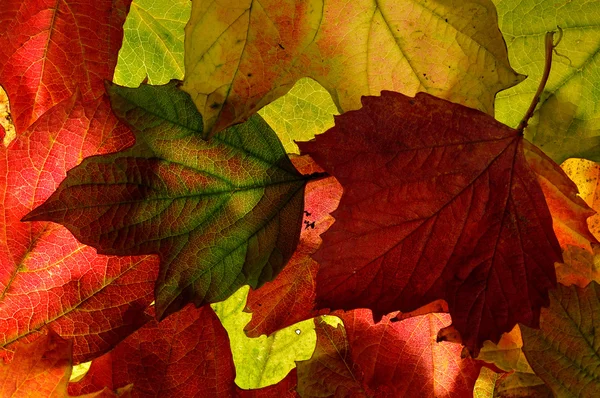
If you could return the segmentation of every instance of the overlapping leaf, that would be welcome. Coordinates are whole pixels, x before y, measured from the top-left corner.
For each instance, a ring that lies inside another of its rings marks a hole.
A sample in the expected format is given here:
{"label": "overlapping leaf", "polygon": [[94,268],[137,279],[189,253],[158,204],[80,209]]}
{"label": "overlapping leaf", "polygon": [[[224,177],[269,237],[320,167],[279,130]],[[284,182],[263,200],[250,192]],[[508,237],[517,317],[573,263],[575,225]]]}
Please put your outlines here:
{"label": "overlapping leaf", "polygon": [[509,66],[504,42],[497,27],[497,16],[493,2],[486,0],[420,2],[412,0],[329,2],[321,0],[238,0],[226,3],[214,2],[208,3],[196,0],[193,4],[190,21],[186,27],[184,90],[190,94],[204,118],[206,135],[210,135],[247,118],[259,109],[287,92],[298,78],[310,77],[322,84],[331,94],[339,109],[344,111],[359,108],[361,95],[376,95],[383,89],[400,91],[408,95],[423,91],[492,113],[495,93],[518,82],[520,78]]}
{"label": "overlapping leaf", "polygon": [[149,256],[124,258],[100,256],[91,248],[79,243],[64,227],[50,223],[23,223],[19,220],[34,207],[46,200],[65,176],[67,170],[78,164],[83,157],[118,150],[131,143],[133,138],[129,130],[114,117],[107,97],[83,104],[80,96],[74,95],[51,109],[6,148],[0,147],[0,254],[0,346],[10,350],[12,343],[23,338],[30,340],[36,337],[44,326],[48,325],[62,336],[74,338],[74,362],[86,361],[105,352],[124,337],[144,324],[149,318],[143,313],[153,299],[152,289],[158,273],[158,262]]}
{"label": "overlapping leaf", "polygon": [[[13,361],[9,364],[0,364],[0,397],[26,397],[41,396],[51,398],[61,398],[67,396],[67,388],[72,367],[71,357],[72,353],[72,341],[63,339],[55,333],[51,332],[28,344],[19,344]],[[107,388],[100,388],[97,393],[86,395],[86,397],[113,397],[117,396]],[[125,393],[130,390],[130,386],[124,386],[120,393]]]}
{"label": "overlapping leaf", "polygon": [[201,138],[202,121],[188,95],[177,89],[175,81],[164,86],[141,85],[137,90],[111,86],[109,90],[115,112],[137,131],[135,146],[126,151],[107,156],[89,158],[70,172],[57,191],[40,207],[27,216],[27,220],[48,220],[63,223],[80,240],[97,248],[100,253],[126,255],[157,253],[161,256],[161,269],[155,290],[157,312],[160,318],[178,310],[191,301],[198,305],[223,300],[245,284],[257,287],[275,277],[290,258],[298,242],[302,217],[304,186],[308,179],[295,170],[272,130],[257,116],[245,124],[226,131],[208,143]]}
{"label": "overlapping leaf", "polygon": [[338,111],[329,94],[323,87],[313,80],[308,78],[302,78],[296,82],[290,91],[286,94],[263,108],[258,112],[278,135],[288,153],[300,153],[295,141],[306,141],[325,131],[334,125],[333,117]]}
{"label": "overlapping leaf", "polygon": [[562,248],[572,245],[584,248],[591,252],[591,245],[599,242],[590,231],[588,225],[595,214],[590,202],[585,196],[580,197],[581,187],[576,185],[562,169],[539,149],[525,140],[524,142],[525,155],[528,164],[536,175],[552,217],[555,234]]}
{"label": "overlapping leaf", "polygon": [[112,78],[114,67],[117,61],[117,53],[123,37],[122,27],[131,0],[66,1],[38,0],[24,2],[19,0],[4,0],[0,11],[0,82],[9,94],[13,119],[18,133],[22,133],[38,118],[56,104],[72,96],[78,88],[85,101],[96,99],[104,94],[103,80]]}
{"label": "overlapping leaf", "polygon": [[[599,187],[600,167],[597,163],[582,159],[569,159],[561,164],[561,166],[572,181],[577,185],[580,195],[593,210],[600,211],[600,191]],[[600,239],[600,215],[596,214],[588,218],[587,222],[590,232]]]}
{"label": "overlapping leaf", "polygon": [[[268,282],[258,290],[251,290],[248,296],[246,311],[252,313],[252,318],[244,329],[249,337],[257,337],[263,334],[269,335],[278,330],[304,320],[317,316],[320,312],[315,308],[316,285],[316,276],[319,265],[309,256],[314,253],[321,243],[320,235],[332,225],[333,219],[329,214],[337,207],[342,193],[342,188],[332,176],[318,181],[312,181],[307,184],[305,196],[305,215],[299,244],[293,256],[285,268],[272,282]],[[309,157],[302,157],[294,159],[294,164],[298,170],[304,174],[310,174],[323,171]]]}
{"label": "overlapping leaf", "polygon": [[365,307],[373,309],[377,317],[396,310],[408,312],[437,299],[447,300],[455,329],[460,332],[464,343],[475,356],[484,340],[497,341],[502,333],[511,330],[517,322],[533,326],[537,325],[541,306],[548,304],[548,289],[555,284],[554,262],[561,260],[560,248],[554,234],[549,211],[535,175],[526,163],[520,133],[497,122],[486,114],[421,93],[413,99],[398,93],[383,92],[381,97],[363,97],[363,109],[337,117],[335,127],[312,141],[299,144],[302,152],[310,155],[329,173],[339,180],[345,190],[339,208],[332,214],[336,221],[323,236],[323,244],[313,257],[321,264],[317,278],[317,300],[322,307],[347,309]]}
{"label": "overlapping leaf", "polygon": [[496,118],[510,126],[516,126],[528,107],[542,75],[545,61],[544,38],[547,31],[556,31],[559,26],[564,33],[554,58],[550,77],[535,115],[525,133],[525,137],[539,147],[554,160],[559,163],[570,157],[579,157],[600,161],[600,109],[597,105],[600,95],[594,83],[600,71],[600,16],[598,9],[600,2],[596,0],[560,2],[517,0],[494,0],[498,10],[500,28],[507,42],[511,65],[519,72],[528,76],[527,80],[512,89],[499,93],[496,102]]}
{"label": "overlapping leaf", "polygon": [[450,317],[445,314],[432,314],[415,317],[398,322],[392,322],[389,317],[384,317],[380,323],[374,324],[369,310],[356,310],[338,315],[344,320],[344,326],[333,327],[322,322],[317,322],[317,348],[310,361],[298,363],[298,391],[303,396],[351,396],[370,395],[391,397],[412,396],[434,396],[438,397],[471,396],[481,366],[471,359],[461,359],[461,345],[449,343],[436,343],[436,337],[440,329],[450,324]]}
{"label": "overlapping leaf", "polygon": [[235,372],[226,332],[212,309],[208,306],[197,309],[190,305],[160,322],[153,320],[123,341],[111,352],[93,362],[91,368],[82,380],[69,386],[69,393],[74,394],[90,393],[107,387],[113,390],[133,383],[133,396],[154,396],[192,397],[196,396],[217,397],[231,397],[235,391],[234,382]]}
{"label": "overlapping leaf", "polygon": [[542,310],[539,330],[522,327],[523,342],[523,350],[531,366],[536,373],[553,391],[556,396],[565,397],[577,396],[586,397],[596,397],[600,391],[600,378],[598,371],[600,364],[598,353],[600,349],[600,330],[598,318],[600,311],[600,285],[596,282],[592,282],[585,288],[560,286],[550,292],[550,308]]}
{"label": "overlapping leaf", "polygon": [[286,376],[295,366],[295,361],[308,359],[314,350],[316,341],[314,326],[312,319],[292,325],[269,336],[261,336],[257,338],[248,338],[244,332],[244,328],[250,319],[251,315],[244,313],[248,288],[244,287],[223,302],[213,304],[212,306],[228,333],[237,374],[235,380],[237,385],[245,389],[258,389],[281,382],[287,385],[292,382]]}
{"label": "overlapping leaf", "polygon": [[114,83],[135,88],[147,77],[149,84],[166,84],[172,79],[183,79],[183,29],[190,15],[191,5],[189,0],[164,1],[148,0],[133,0],[123,28],[124,32],[123,42],[114,75]]}

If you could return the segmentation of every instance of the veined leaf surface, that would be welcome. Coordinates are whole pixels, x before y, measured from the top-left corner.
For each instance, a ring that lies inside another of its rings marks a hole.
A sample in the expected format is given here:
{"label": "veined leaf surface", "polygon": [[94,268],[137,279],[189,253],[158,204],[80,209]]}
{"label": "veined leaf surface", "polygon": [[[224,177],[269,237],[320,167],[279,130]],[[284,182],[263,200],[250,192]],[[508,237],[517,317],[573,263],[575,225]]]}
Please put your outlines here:
{"label": "veined leaf surface", "polygon": [[205,133],[209,136],[233,124],[242,122],[259,109],[286,93],[300,77],[312,77],[329,91],[341,112],[359,108],[361,95],[378,95],[381,90],[394,90],[410,95],[424,91],[492,114],[495,94],[500,90],[511,86],[522,80],[508,64],[505,44],[497,27],[496,9],[490,0],[473,0],[457,2],[449,0],[426,2],[411,0],[359,0],[348,2],[313,0],[236,0],[223,3],[194,0],[191,17],[186,29],[184,90],[189,93],[204,118]]}
{"label": "veined leaf surface", "polygon": [[502,333],[510,331],[517,322],[533,326],[538,324],[540,307],[548,304],[548,289],[556,284],[554,263],[561,260],[561,251],[552,227],[551,215],[535,175],[526,162],[520,134],[481,112],[421,93],[414,98],[391,92],[383,92],[381,97],[363,97],[363,108],[337,117],[336,126],[312,141],[299,143],[302,152],[310,155],[326,171],[338,179],[344,190],[338,209],[332,215],[336,221],[322,236],[323,243],[313,256],[320,264],[317,280],[317,301],[320,307],[335,309],[371,308],[377,318],[392,311],[409,312],[438,299],[447,300],[454,327],[460,332],[464,343],[475,357],[485,340],[498,341]]}
{"label": "veined leaf surface", "polygon": [[22,133],[38,118],[56,104],[71,97],[78,89],[84,101],[96,99],[104,94],[103,80],[112,78],[118,50],[121,45],[123,34],[122,28],[131,0],[105,0],[83,1],[67,0],[63,1],[45,0],[22,1],[18,0],[3,0],[0,12],[0,82],[7,92],[10,100],[12,114],[18,134]]}
{"label": "veined leaf surface", "polygon": [[7,148],[0,146],[0,271],[0,347],[5,349],[3,356],[13,350],[13,343],[20,340],[29,341],[38,337],[45,326],[49,326],[62,337],[74,338],[73,353],[75,363],[88,361],[112,348],[115,344],[149,320],[144,311],[153,299],[153,286],[158,273],[158,260],[150,256],[122,257],[98,255],[94,249],[80,243],[63,227],[48,222],[24,223],[19,220],[34,207],[43,203],[58,186],[69,169],[75,166],[86,156],[111,152],[121,149],[133,141],[130,130],[113,116],[107,96],[82,104],[81,96],[75,94],[43,115],[25,132],[19,135]]}
{"label": "veined leaf surface", "polygon": [[27,216],[27,220],[46,220],[62,223],[81,241],[97,248],[100,253],[125,255],[158,253],[161,258],[161,267],[155,290],[157,313],[161,318],[180,309],[190,301],[200,305],[223,300],[245,284],[257,287],[275,277],[290,258],[298,242],[302,217],[304,189],[307,178],[296,171],[274,133],[258,115],[245,124],[231,128],[208,142],[202,139],[202,119],[188,96],[172,82],[164,86],[141,85],[137,90],[111,85],[109,91],[116,114],[136,129],[136,144],[129,150],[106,156],[89,158],[68,173],[67,178],[46,202]]}

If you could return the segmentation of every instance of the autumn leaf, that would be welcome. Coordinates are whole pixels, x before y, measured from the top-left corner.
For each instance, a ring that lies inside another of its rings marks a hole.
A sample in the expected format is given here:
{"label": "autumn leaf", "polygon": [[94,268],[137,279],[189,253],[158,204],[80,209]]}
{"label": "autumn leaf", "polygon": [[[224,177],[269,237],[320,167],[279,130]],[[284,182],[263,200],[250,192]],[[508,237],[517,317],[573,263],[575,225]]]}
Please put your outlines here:
{"label": "autumn leaf", "polygon": [[522,327],[523,343],[523,350],[533,370],[553,391],[556,396],[573,396],[590,397],[597,396],[600,391],[600,380],[598,373],[600,362],[598,356],[600,340],[600,333],[595,314],[600,313],[600,287],[597,282],[592,282],[583,289],[575,286],[567,287],[559,284],[557,289],[550,292],[550,307],[542,310],[539,330]]}
{"label": "autumn leaf", "polygon": [[311,77],[328,90],[341,112],[359,108],[361,95],[377,95],[382,89],[399,91],[409,95],[424,91],[492,114],[495,93],[522,80],[508,64],[505,44],[497,27],[497,16],[493,3],[488,0],[473,0],[461,2],[378,1],[326,2],[321,0],[275,1],[238,0],[226,3],[196,1],[192,3],[191,19],[186,27],[184,90],[189,93],[204,118],[205,132],[209,136],[231,125],[245,120],[256,111],[286,93],[300,77]]}
{"label": "autumn leaf", "polygon": [[332,326],[322,321],[315,320],[315,328],[317,332],[317,345],[311,359],[297,363],[298,384],[297,391],[301,397],[320,397],[324,396],[341,397],[363,397],[369,395],[368,387],[362,381],[363,373],[357,364],[352,361],[348,339],[343,325]]}
{"label": "autumn leaf", "polygon": [[523,345],[520,328],[517,324],[510,332],[503,334],[497,344],[487,341],[484,344],[477,359],[496,365],[500,369],[508,372],[512,371],[516,371],[528,373],[534,373],[529,365],[522,351],[522,345]]}
{"label": "autumn leaf", "polygon": [[563,252],[563,256],[564,262],[556,264],[557,281],[565,286],[576,285],[582,288],[586,286],[592,281],[600,282],[600,245],[592,245],[593,253],[574,246],[568,246]]}
{"label": "autumn leaf", "polygon": [[[71,356],[72,352],[72,341],[63,339],[51,330],[48,334],[42,336],[32,343],[27,344],[19,343],[13,361],[9,364],[0,364],[0,396],[5,397],[26,397],[41,396],[50,398],[67,397],[67,387],[72,368]],[[125,396],[129,390],[130,386],[124,386],[117,395],[105,388],[99,389],[97,393],[84,396],[91,398],[96,397],[107,397]]]}
{"label": "autumn leaf", "polygon": [[563,34],[553,59],[552,72],[536,112],[524,136],[559,164],[569,157],[581,157],[600,162],[600,109],[596,105],[600,97],[594,83],[600,71],[597,56],[600,45],[600,17],[598,13],[599,1],[535,2],[520,0],[493,0],[498,9],[499,24],[508,45],[510,64],[518,71],[528,76],[527,80],[511,89],[499,93],[496,100],[496,119],[510,126],[517,126],[520,117],[528,107],[544,69],[545,59],[543,41],[547,31],[556,31],[559,26]]}
{"label": "autumn leaf", "polygon": [[447,300],[455,329],[460,332],[463,342],[475,357],[484,340],[497,341],[502,333],[511,330],[517,322],[532,326],[537,326],[540,308],[548,303],[548,289],[555,285],[554,263],[561,260],[560,248],[553,231],[551,218],[542,192],[524,157],[521,137],[518,132],[499,123],[484,113],[420,93],[413,99],[398,93],[383,92],[381,97],[363,97],[363,108],[337,117],[335,127],[312,141],[299,144],[302,153],[307,153],[330,174],[339,180],[344,190],[340,205],[332,215],[336,220],[332,227],[322,235],[323,243],[313,257],[320,265],[317,281],[317,301],[319,306],[334,309],[371,308],[377,318],[392,311],[408,312],[437,299]]}
{"label": "autumn leaf", "polygon": [[323,87],[313,80],[308,78],[302,78],[297,81],[289,92],[263,108],[258,112],[277,134],[288,153],[300,153],[295,141],[306,141],[334,126],[333,116],[339,113],[330,95]]}
{"label": "autumn leaf", "polygon": [[236,369],[236,385],[247,390],[256,391],[270,385],[282,383],[289,385],[291,381],[287,378],[290,371],[294,369],[296,361],[309,359],[314,350],[316,339],[314,324],[312,319],[297,323],[267,336],[261,336],[257,338],[248,338],[244,332],[244,328],[250,319],[251,315],[243,312],[249,288],[244,286],[223,302],[212,304],[213,308],[227,331],[231,345],[231,349]]}
{"label": "autumn leaf", "polygon": [[113,82],[122,86],[137,87],[146,77],[151,85],[165,84],[174,79],[182,79],[184,74],[183,69],[183,29],[190,15],[191,5],[189,0],[164,1],[146,0],[133,0],[123,28],[124,32],[123,42],[114,74]]}
{"label": "autumn leaf", "polygon": [[71,97],[78,88],[84,101],[90,101],[98,98],[104,94],[103,79],[111,79],[122,39],[122,27],[131,0],[100,0],[92,2],[36,0],[24,2],[19,0],[4,0],[0,12],[0,81],[10,98],[12,115],[18,134],[22,133],[43,114],[55,105]]}
{"label": "autumn leaf", "polygon": [[0,146],[0,223],[3,227],[0,232],[0,346],[4,349],[3,356],[10,355],[14,342],[21,340],[30,341],[38,337],[43,327],[48,325],[63,337],[74,338],[74,363],[87,361],[105,352],[126,336],[147,322],[149,317],[143,313],[153,299],[153,287],[158,271],[158,262],[149,256],[129,257],[100,256],[91,248],[79,243],[64,227],[50,223],[23,223],[19,220],[34,207],[44,202],[58,186],[68,170],[78,164],[83,157],[118,150],[131,143],[133,137],[129,130],[114,117],[107,97],[101,97],[92,102],[82,103],[81,96],[76,94],[48,111],[6,148]]}
{"label": "autumn leaf", "polygon": [[536,175],[539,184],[542,190],[553,220],[553,228],[561,247],[565,248],[570,245],[577,246],[592,251],[591,245],[599,243],[588,227],[596,212],[584,201],[585,197],[580,196],[581,189],[573,182],[560,166],[555,163],[539,149],[525,140],[523,143],[527,162]]}
{"label": "autumn leaf", "polygon": [[[582,159],[568,159],[560,165],[572,181],[577,185],[581,198],[593,209],[597,211],[600,210],[600,188],[599,183],[600,171],[600,167],[597,163]],[[600,215],[596,214],[588,218],[587,223],[590,231],[596,238],[600,238]]]}
{"label": "autumn leaf", "polygon": [[70,394],[79,394],[97,391],[105,386],[114,389],[133,383],[133,396],[165,396],[190,397],[194,396],[229,397],[233,395],[235,371],[226,332],[212,309],[208,305],[198,309],[191,304],[160,322],[153,320],[121,342],[109,353],[93,362],[86,376],[79,382],[70,384],[69,389]]}
{"label": "autumn leaf", "polygon": [[349,391],[360,392],[370,395],[396,397],[407,396],[471,396],[481,365],[470,359],[461,359],[461,346],[453,343],[436,343],[438,331],[450,323],[450,317],[445,314],[430,314],[394,322],[387,316],[375,325],[369,310],[355,310],[347,313],[339,314],[345,325],[334,327],[322,322],[317,322],[317,347],[310,361],[298,363],[298,377],[299,393],[307,392],[307,396],[316,396],[317,390],[323,397],[326,391],[335,396],[350,396]]}
{"label": "autumn leaf", "polygon": [[[303,226],[299,244],[289,262],[284,269],[272,282],[268,282],[259,289],[250,291],[245,311],[252,313],[252,319],[244,328],[249,337],[257,337],[263,334],[269,335],[278,330],[296,323],[319,315],[319,311],[315,307],[316,285],[316,277],[319,266],[311,257],[321,243],[320,235],[333,223],[333,218],[329,215],[337,206],[343,190],[333,176],[323,179],[309,182],[306,188],[305,197]],[[301,172],[308,175],[314,173],[323,171],[309,157],[293,158],[294,166]]]}
{"label": "autumn leaf", "polygon": [[234,127],[208,142],[201,139],[202,120],[187,95],[172,82],[164,86],[141,85],[138,90],[111,85],[109,91],[116,114],[136,130],[136,145],[129,150],[107,156],[89,158],[69,173],[66,180],[46,202],[27,216],[26,221],[45,220],[62,223],[82,242],[97,248],[103,254],[133,255],[156,253],[161,256],[161,267],[155,290],[157,315],[161,318],[180,309],[189,301],[199,305],[224,300],[244,284],[257,287],[276,276],[291,256],[298,242],[303,208],[304,185],[308,179],[295,170],[272,130],[257,116],[243,125]]}

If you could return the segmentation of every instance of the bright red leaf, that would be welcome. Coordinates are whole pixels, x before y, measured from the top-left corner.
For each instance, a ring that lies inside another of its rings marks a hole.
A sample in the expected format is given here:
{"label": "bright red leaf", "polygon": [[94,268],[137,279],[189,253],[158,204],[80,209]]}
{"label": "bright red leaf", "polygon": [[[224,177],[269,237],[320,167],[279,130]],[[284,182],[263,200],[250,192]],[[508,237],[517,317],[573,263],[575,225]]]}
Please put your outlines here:
{"label": "bright red leaf", "polygon": [[[312,181],[307,184],[305,192],[304,205],[305,210],[302,230],[299,244],[290,260],[282,272],[271,282],[267,283],[257,290],[250,290],[247,301],[246,311],[252,313],[252,318],[245,328],[246,334],[250,337],[257,337],[263,334],[270,335],[274,332],[301,321],[317,316],[319,312],[315,307],[317,263],[309,256],[314,253],[321,243],[320,235],[329,228],[333,221],[330,214],[337,206],[342,193],[341,185],[332,177],[320,180]],[[295,167],[302,173],[306,175],[323,171],[308,156],[293,159]]]}
{"label": "bright red leaf", "polygon": [[[72,369],[71,357],[72,353],[72,341],[63,339],[52,331],[42,336],[34,342],[27,344],[19,344],[13,361],[9,364],[0,364],[0,397],[31,397],[35,396],[51,398],[61,398],[67,396],[67,387]],[[111,391],[103,388],[97,393],[86,397],[116,397]],[[126,387],[120,391],[125,392],[130,388]]]}
{"label": "bright red leaf", "polygon": [[538,325],[540,307],[548,304],[548,289],[556,284],[554,263],[561,260],[560,248],[552,228],[552,220],[541,189],[523,154],[522,137],[517,131],[501,124],[484,113],[422,93],[413,98],[391,92],[382,92],[382,97],[363,97],[363,109],[336,117],[336,126],[312,141],[298,144],[302,150],[342,183],[344,192],[338,209],[332,214],[336,221],[323,236],[323,244],[313,257],[321,264],[317,278],[317,300],[320,306],[334,309],[371,308],[377,318],[392,311],[408,312],[437,299],[447,300],[454,327],[461,333],[463,341],[475,357],[484,340],[498,341],[501,333],[510,331],[517,322],[532,326]]}
{"label": "bright red leaf", "polygon": [[149,257],[111,257],[98,255],[94,249],[81,244],[63,227],[50,223],[24,223],[19,220],[34,207],[46,200],[65,176],[67,170],[75,166],[85,156],[117,150],[131,143],[133,138],[129,130],[114,117],[107,98],[101,97],[94,101],[83,104],[79,95],[74,95],[51,109],[7,148],[0,146],[0,223],[3,227],[0,232],[0,347],[11,349],[11,343],[24,338],[28,340],[37,337],[44,325],[49,325],[61,336],[74,338],[74,362],[82,362],[104,353],[124,337],[144,324],[150,318],[143,313],[153,299],[153,287],[158,271],[157,260]]}
{"label": "bright red leaf", "polygon": [[69,386],[69,393],[74,394],[89,393],[107,387],[114,389],[133,384],[133,397],[231,397],[234,393],[234,385],[235,371],[227,334],[213,310],[208,306],[197,308],[188,304],[184,309],[160,322],[153,320],[121,342],[117,347],[104,357],[94,361],[85,377],[80,381]]}
{"label": "bright red leaf", "polygon": [[122,28],[131,0],[64,1],[46,0],[23,1],[19,0],[4,0],[0,9],[0,82],[10,97],[12,114],[18,133],[22,133],[38,118],[53,106],[70,97],[79,89],[85,101],[96,99],[104,93],[103,80],[112,78],[123,36]]}
{"label": "bright red leaf", "polygon": [[375,325],[370,310],[356,310],[338,315],[344,320],[344,328],[340,325],[336,328],[322,322],[317,322],[317,348],[311,360],[298,363],[298,378],[299,392],[313,397],[317,393],[339,396],[349,396],[362,390],[371,395],[386,397],[463,397],[472,396],[473,389],[481,367],[480,363],[471,359],[461,359],[461,345],[445,342],[437,343],[436,339],[439,331],[450,323],[450,317],[446,314],[430,314],[394,322],[387,316]]}

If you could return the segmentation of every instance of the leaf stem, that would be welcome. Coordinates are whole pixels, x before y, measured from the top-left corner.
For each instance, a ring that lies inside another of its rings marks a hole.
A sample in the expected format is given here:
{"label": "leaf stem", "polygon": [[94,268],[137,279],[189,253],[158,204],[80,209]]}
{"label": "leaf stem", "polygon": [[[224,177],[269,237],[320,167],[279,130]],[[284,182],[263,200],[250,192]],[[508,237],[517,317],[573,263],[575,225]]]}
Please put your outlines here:
{"label": "leaf stem", "polygon": [[560,42],[562,40],[563,32],[561,28],[557,26],[559,33],[558,41],[555,44],[553,38],[556,31],[547,32],[545,36],[545,62],[543,75],[537,90],[529,107],[523,118],[517,128],[517,130],[521,136],[524,130],[527,126],[530,118],[532,117],[536,107],[540,100],[541,94],[542,94],[550,74],[552,61],[553,52]]}

